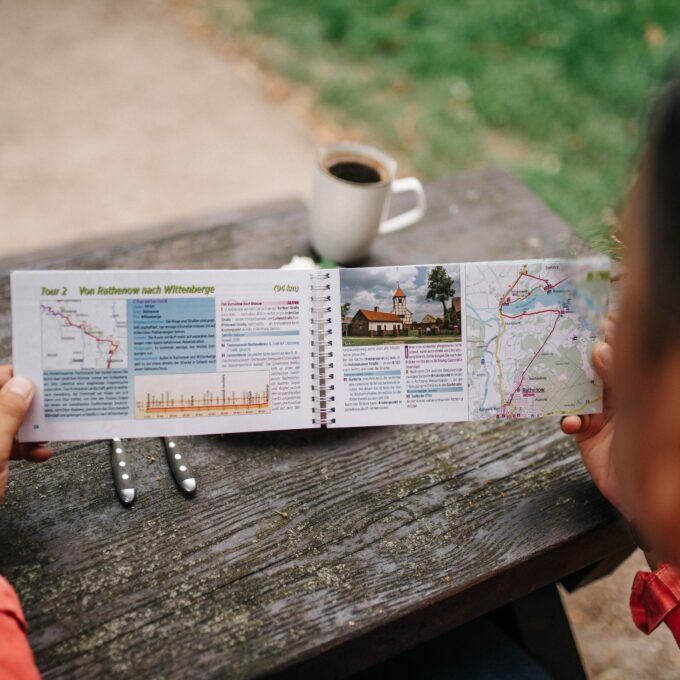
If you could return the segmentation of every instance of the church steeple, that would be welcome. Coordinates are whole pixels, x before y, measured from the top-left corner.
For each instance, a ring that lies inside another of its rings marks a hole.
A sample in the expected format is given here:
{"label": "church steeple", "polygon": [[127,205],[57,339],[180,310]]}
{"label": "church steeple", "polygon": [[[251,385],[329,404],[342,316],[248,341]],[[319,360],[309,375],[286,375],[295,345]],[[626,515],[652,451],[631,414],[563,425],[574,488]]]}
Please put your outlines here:
{"label": "church steeple", "polygon": [[411,313],[406,306],[406,295],[398,283],[397,288],[393,295],[393,306],[392,313],[399,316],[406,327],[410,325],[412,321]]}

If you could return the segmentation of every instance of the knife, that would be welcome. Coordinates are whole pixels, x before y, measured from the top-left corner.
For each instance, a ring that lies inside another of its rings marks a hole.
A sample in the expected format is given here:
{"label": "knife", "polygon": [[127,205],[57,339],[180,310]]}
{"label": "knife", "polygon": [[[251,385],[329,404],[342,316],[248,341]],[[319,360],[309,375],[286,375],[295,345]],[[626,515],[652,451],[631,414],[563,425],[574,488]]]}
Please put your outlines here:
{"label": "knife", "polygon": [[134,486],[134,481],[128,458],[124,447],[120,438],[113,438],[111,442],[111,461],[115,487],[119,499],[125,506],[129,505],[134,501],[136,494],[136,490]]}
{"label": "knife", "polygon": [[187,494],[193,494],[197,489],[196,479],[192,468],[186,459],[184,452],[180,450],[178,443],[174,438],[168,437],[164,437],[163,439],[168,465],[175,481],[180,488]]}

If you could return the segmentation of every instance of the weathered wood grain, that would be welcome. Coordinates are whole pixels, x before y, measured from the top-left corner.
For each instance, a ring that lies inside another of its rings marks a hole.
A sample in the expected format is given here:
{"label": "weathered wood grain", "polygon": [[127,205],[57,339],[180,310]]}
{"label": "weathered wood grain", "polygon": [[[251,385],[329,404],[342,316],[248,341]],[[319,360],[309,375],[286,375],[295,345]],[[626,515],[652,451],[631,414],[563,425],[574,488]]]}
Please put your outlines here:
{"label": "weathered wood grain", "polygon": [[[535,422],[455,424],[186,438],[186,444],[200,480],[194,500],[179,494],[164,463],[160,439],[129,442],[140,492],[133,509],[122,508],[115,499],[106,442],[59,444],[55,458],[44,466],[14,465],[0,520],[0,571],[13,582],[24,602],[37,661],[46,678],[155,677],[219,676],[243,678],[275,672],[328,676],[356,670],[553,581],[629,545],[613,511],[594,489],[570,442],[560,434],[554,418]],[[525,189],[501,173],[479,173],[447,179],[427,187],[431,206],[424,224],[382,240],[371,263],[409,263],[565,254],[584,250],[568,229]],[[132,239],[117,239],[0,263],[1,267],[62,268],[276,267],[304,250],[305,212],[291,202],[260,211],[237,213],[154,230]],[[7,273],[0,278],[0,357],[11,357]]]}

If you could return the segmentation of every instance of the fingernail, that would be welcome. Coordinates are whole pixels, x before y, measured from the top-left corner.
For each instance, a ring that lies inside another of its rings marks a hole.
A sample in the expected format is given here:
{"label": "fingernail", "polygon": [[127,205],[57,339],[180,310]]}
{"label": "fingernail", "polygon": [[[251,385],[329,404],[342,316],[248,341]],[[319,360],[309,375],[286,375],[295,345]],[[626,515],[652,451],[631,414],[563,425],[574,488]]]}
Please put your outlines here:
{"label": "fingernail", "polygon": [[613,358],[613,352],[611,347],[608,343],[603,343],[600,347],[598,352],[600,361],[604,367],[608,367],[612,364]]}
{"label": "fingernail", "polygon": [[20,377],[13,377],[8,383],[8,390],[20,396],[26,400],[32,395],[33,389],[32,383],[24,378]]}

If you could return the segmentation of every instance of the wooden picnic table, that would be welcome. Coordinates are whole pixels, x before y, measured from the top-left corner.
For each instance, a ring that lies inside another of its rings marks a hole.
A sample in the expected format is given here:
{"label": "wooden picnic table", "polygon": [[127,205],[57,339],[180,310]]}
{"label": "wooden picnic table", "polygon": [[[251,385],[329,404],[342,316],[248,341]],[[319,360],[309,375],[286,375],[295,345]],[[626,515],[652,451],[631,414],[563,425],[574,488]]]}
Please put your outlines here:
{"label": "wooden picnic table", "polygon": [[[280,432],[187,438],[184,443],[198,474],[199,488],[194,499],[182,496],[171,479],[157,438],[129,441],[139,496],[130,510],[116,501],[111,473],[108,441],[60,443],[52,460],[44,465],[14,464],[0,521],[0,571],[14,584],[23,602],[37,663],[46,678],[250,677],[269,674],[328,677],[350,674],[510,602],[524,643],[548,667],[559,646],[558,673],[579,672],[573,644],[553,640],[560,627],[554,583],[570,575],[577,582],[591,567],[598,574],[631,550],[630,540],[615,512],[594,488],[571,442],[560,434],[556,418],[538,420]],[[300,201],[289,201],[251,210],[221,214],[0,262],[0,359],[11,361],[9,270],[17,268],[274,268],[307,251],[306,213]],[[428,184],[428,217],[415,227],[380,239],[368,264],[406,264],[571,255],[588,250],[572,231],[523,186],[502,172],[486,171],[460,175]]]}

